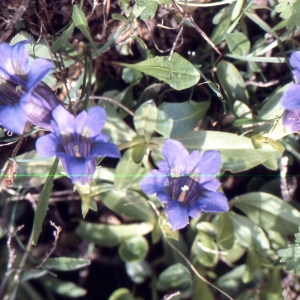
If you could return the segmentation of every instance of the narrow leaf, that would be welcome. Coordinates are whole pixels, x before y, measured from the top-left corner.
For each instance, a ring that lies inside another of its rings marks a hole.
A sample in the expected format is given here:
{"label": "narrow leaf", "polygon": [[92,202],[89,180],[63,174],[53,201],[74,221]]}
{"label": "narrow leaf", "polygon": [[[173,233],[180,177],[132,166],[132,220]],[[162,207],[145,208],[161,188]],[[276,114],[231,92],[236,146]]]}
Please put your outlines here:
{"label": "narrow leaf", "polygon": [[54,175],[55,175],[58,163],[58,158],[55,158],[55,159],[49,173],[44,186],[41,192],[38,203],[37,204],[37,209],[35,213],[33,228],[33,240],[32,245],[36,245],[40,234],[42,230],[42,227],[45,216],[48,209],[48,204],[50,196],[53,186]]}

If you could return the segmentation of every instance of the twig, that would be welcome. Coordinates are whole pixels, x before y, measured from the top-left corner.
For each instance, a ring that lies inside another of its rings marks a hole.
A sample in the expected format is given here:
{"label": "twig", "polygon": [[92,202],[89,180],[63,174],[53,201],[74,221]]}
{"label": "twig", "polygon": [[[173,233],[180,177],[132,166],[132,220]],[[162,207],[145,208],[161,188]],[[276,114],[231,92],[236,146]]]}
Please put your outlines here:
{"label": "twig", "polygon": [[106,101],[113,103],[119,106],[124,110],[130,114],[132,116],[134,116],[134,112],[130,110],[126,107],[117,101],[113,99],[107,97],[101,96],[90,96],[89,99],[103,100]]}
{"label": "twig", "polygon": [[220,56],[222,56],[221,52],[219,50],[215,45],[205,33],[195,22],[193,18],[190,14],[188,14],[173,0],[171,0],[171,1],[173,5],[177,10],[183,19],[191,23],[198,32],[212,47]]}
{"label": "twig", "polygon": [[16,234],[19,231],[25,226],[23,225],[20,226],[8,234],[7,246],[8,250],[8,259],[6,271],[2,280],[0,288],[0,299],[3,299],[3,295],[7,281],[10,275],[14,272],[13,265],[14,261],[16,257],[15,253],[15,249],[13,248],[12,247],[11,243],[12,239]]}
{"label": "twig", "polygon": [[177,35],[174,44],[173,42],[173,47],[165,50],[162,50],[160,49],[155,41],[150,28],[147,22],[145,21],[144,21],[146,25],[150,35],[153,43],[154,43],[155,48],[161,53],[165,53],[171,51],[171,55],[173,53],[175,48],[179,48],[183,43],[183,39],[182,39],[180,44],[176,47],[176,45],[178,41],[179,37],[181,34],[183,29],[182,24],[184,22],[181,22],[177,28],[171,28],[164,26],[163,25],[159,26],[160,24],[157,26],[171,30],[178,29],[178,28],[180,29],[178,34]]}
{"label": "twig", "polygon": [[260,87],[264,88],[265,87],[269,87],[275,85],[279,83],[279,80],[273,80],[267,83],[260,82],[256,82],[251,80],[249,80],[245,82],[246,86],[251,85]]}
{"label": "twig", "polygon": [[20,5],[19,7],[10,20],[6,26],[5,29],[1,30],[1,35],[0,42],[3,42],[10,36],[14,29],[18,21],[19,21],[26,10],[30,3],[30,0],[23,0]]}
{"label": "twig", "polygon": [[281,158],[280,171],[280,185],[282,197],[284,201],[288,202],[292,200],[292,197],[297,187],[297,182],[295,178],[293,176],[292,181],[293,182],[289,185],[287,181],[287,177],[286,177],[288,169],[288,157],[286,156]]}
{"label": "twig", "polygon": [[56,225],[54,222],[50,221],[50,223],[55,229],[54,233],[53,231],[54,238],[54,242],[52,247],[41,262],[36,268],[38,269],[42,267],[45,263],[47,260],[51,255],[56,248],[57,246],[57,242],[59,238],[59,235],[61,231],[61,227]]}

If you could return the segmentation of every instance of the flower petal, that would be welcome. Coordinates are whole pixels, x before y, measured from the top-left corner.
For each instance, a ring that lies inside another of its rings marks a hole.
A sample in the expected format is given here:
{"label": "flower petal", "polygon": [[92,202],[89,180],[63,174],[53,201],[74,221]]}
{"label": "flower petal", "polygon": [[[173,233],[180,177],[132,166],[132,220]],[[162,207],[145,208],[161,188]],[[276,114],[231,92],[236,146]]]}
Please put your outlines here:
{"label": "flower petal", "polygon": [[174,231],[182,228],[186,226],[189,222],[188,214],[189,206],[181,203],[177,201],[170,201],[169,203],[165,205],[166,212],[168,216],[169,221],[172,226],[172,230]]}
{"label": "flower petal", "polygon": [[40,82],[51,70],[54,66],[53,64],[45,59],[40,58],[36,58],[38,59],[35,59],[31,66],[26,87],[27,91],[30,91],[37,86]]}
{"label": "flower petal", "polygon": [[25,87],[26,83],[26,76],[29,72],[30,68],[29,60],[29,56],[25,49],[25,45],[32,42],[26,39],[26,41],[22,41],[12,46],[7,43],[0,44],[0,55],[2,63],[0,69],[0,76],[5,78],[5,79],[9,80],[15,84]]}
{"label": "flower petal", "polygon": [[288,88],[283,94],[283,95],[281,99],[281,105],[285,108],[289,110],[295,110],[300,109],[300,84],[291,84]]}
{"label": "flower petal", "polygon": [[299,131],[300,129],[300,109],[296,110],[286,110],[283,112],[282,119],[282,123],[284,127],[285,127],[287,131],[293,133],[291,132]]}
{"label": "flower petal", "polygon": [[290,64],[293,68],[296,68],[293,71],[294,76],[295,76],[297,84],[298,83],[300,83],[300,51],[296,51],[292,53],[289,60]]}
{"label": "flower petal", "polygon": [[100,142],[93,144],[92,149],[90,153],[91,156],[106,156],[114,158],[120,158],[120,152],[118,148],[115,144],[107,142]]}
{"label": "flower petal", "polygon": [[196,202],[194,205],[197,205],[200,210],[207,212],[221,212],[228,211],[229,207],[227,198],[226,197],[223,193],[210,191],[205,191],[204,195],[198,200]]}
{"label": "flower petal", "polygon": [[90,137],[93,138],[99,134],[99,133],[104,127],[106,120],[106,113],[104,109],[102,107],[98,106],[93,106],[95,107],[91,107],[88,112],[88,117],[85,126],[89,128],[90,130]]}
{"label": "flower petal", "polygon": [[65,135],[74,134],[75,130],[75,117],[68,111],[62,106],[58,106],[52,111],[53,120],[51,123],[51,125],[53,129],[53,131],[56,135],[58,137],[61,135]]}
{"label": "flower petal", "polygon": [[200,181],[201,184],[207,181],[211,181],[211,179],[216,176],[215,175],[219,173],[220,169],[221,161],[220,152],[215,150],[209,150],[204,152],[201,160],[199,165],[200,169],[201,176]]}
{"label": "flower petal", "polygon": [[37,139],[35,146],[38,153],[41,157],[50,157],[54,155],[58,152],[59,148],[59,142],[54,134],[48,134]]}
{"label": "flower petal", "polygon": [[96,167],[96,159],[92,159],[88,158],[89,159],[80,158],[69,156],[64,156],[62,157],[58,155],[60,158],[62,162],[63,166],[65,170],[71,178],[73,184],[74,183],[79,183],[83,185],[91,181]]}
{"label": "flower petal", "polygon": [[170,169],[179,169],[183,172],[184,172],[186,164],[189,154],[188,152],[180,142],[174,140],[168,139],[167,139],[162,149],[162,153],[168,162]]}
{"label": "flower petal", "polygon": [[170,173],[170,167],[167,161],[165,160],[161,161],[158,162],[159,171],[165,174],[169,175]]}
{"label": "flower petal", "polygon": [[164,193],[166,183],[167,179],[166,175],[156,170],[153,170],[142,180],[140,184],[139,184],[145,194],[151,195],[157,193]]}
{"label": "flower petal", "polygon": [[20,104],[16,104],[14,105],[1,105],[0,108],[0,125],[8,130],[18,134],[22,134],[24,130],[25,125],[27,121],[27,117],[25,112]]}

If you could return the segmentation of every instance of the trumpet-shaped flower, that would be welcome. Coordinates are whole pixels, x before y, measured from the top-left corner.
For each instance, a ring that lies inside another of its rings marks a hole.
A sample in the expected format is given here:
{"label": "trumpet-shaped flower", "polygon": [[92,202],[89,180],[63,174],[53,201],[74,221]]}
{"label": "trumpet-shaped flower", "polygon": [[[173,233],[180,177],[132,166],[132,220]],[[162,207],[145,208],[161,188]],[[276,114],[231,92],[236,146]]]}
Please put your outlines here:
{"label": "trumpet-shaped flower", "polygon": [[289,110],[295,110],[300,109],[300,51],[297,51],[292,53],[289,61],[291,66],[294,68],[293,72],[296,82],[297,83],[292,83],[283,94],[281,101],[281,105],[285,108]]}
{"label": "trumpet-shaped flower", "polygon": [[140,184],[143,191],[147,194],[151,195],[156,193],[157,198],[163,203],[170,223],[174,231],[184,227],[189,223],[189,216],[196,218],[200,212],[223,212],[229,210],[228,201],[224,194],[216,191],[221,184],[215,177],[219,172],[221,161],[219,151],[205,151],[202,157],[199,151],[193,151],[190,155],[180,142],[168,139],[165,143],[162,149],[162,153],[166,160],[158,162],[159,170],[154,170],[144,178]]}
{"label": "trumpet-shaped flower", "polygon": [[41,81],[49,72],[53,67],[52,63],[44,59],[38,58],[30,65],[29,60],[29,56],[25,49],[25,45],[32,42],[28,41],[23,41],[11,46],[6,43],[0,44],[0,125],[18,134],[22,134],[27,121],[50,130],[51,110],[61,102],[55,96],[51,89],[41,82]]}
{"label": "trumpet-shaped flower", "polygon": [[97,164],[97,157],[106,156],[116,158],[120,158],[120,153],[116,145],[107,141],[109,140],[109,135],[101,132],[105,124],[106,115],[103,107],[91,107],[88,112],[83,111],[75,117],[61,106],[57,106],[53,111],[51,124],[53,133],[44,136],[39,138],[36,143],[36,149],[40,156],[45,157],[49,157],[55,155],[60,159],[63,165],[64,169],[69,175],[73,183],[80,183],[82,186],[91,181]]}

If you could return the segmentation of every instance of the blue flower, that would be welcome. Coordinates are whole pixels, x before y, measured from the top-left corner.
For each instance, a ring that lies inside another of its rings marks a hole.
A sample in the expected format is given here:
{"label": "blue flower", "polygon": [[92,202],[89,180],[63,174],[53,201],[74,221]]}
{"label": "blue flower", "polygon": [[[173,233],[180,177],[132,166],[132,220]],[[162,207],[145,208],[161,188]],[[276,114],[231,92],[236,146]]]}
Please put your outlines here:
{"label": "blue flower", "polygon": [[292,110],[286,110],[288,109],[284,110],[282,117],[282,124],[288,132],[292,133],[298,131],[300,131],[300,109]]}
{"label": "blue flower", "polygon": [[50,130],[51,110],[61,102],[55,96],[49,87],[40,82],[49,72],[53,67],[52,63],[44,59],[38,58],[30,65],[29,60],[29,56],[25,49],[25,45],[32,42],[28,41],[23,41],[11,46],[6,43],[0,44],[0,55],[1,59],[0,66],[0,125],[15,133],[22,134],[27,121]]}
{"label": "blue flower", "polygon": [[39,155],[43,157],[49,157],[55,155],[61,159],[64,169],[69,175],[73,183],[80,183],[82,186],[91,181],[97,164],[97,157],[107,156],[116,158],[120,158],[120,152],[115,144],[107,142],[110,137],[106,134],[101,132],[105,124],[106,115],[103,107],[91,107],[88,112],[83,111],[75,117],[61,106],[57,106],[53,111],[51,124],[53,132],[38,139],[36,143],[36,148]]}
{"label": "blue flower", "polygon": [[300,51],[297,51],[292,53],[289,61],[291,66],[294,68],[293,73],[294,76],[296,81],[296,84],[292,83],[288,88],[283,94],[281,101],[281,105],[285,108],[289,110],[295,110],[300,109]]}
{"label": "blue flower", "polygon": [[196,218],[200,212],[223,212],[229,210],[228,201],[224,194],[216,191],[221,184],[215,177],[219,172],[221,161],[219,151],[205,151],[202,157],[199,151],[193,151],[190,155],[180,142],[169,139],[167,139],[162,149],[162,153],[166,160],[158,162],[159,170],[154,170],[144,178],[140,184],[143,191],[147,194],[151,195],[156,193],[157,198],[163,203],[173,230],[176,230],[185,227],[189,222],[189,216]]}

